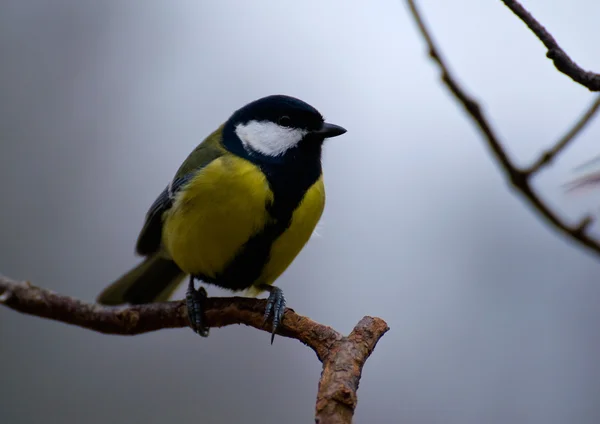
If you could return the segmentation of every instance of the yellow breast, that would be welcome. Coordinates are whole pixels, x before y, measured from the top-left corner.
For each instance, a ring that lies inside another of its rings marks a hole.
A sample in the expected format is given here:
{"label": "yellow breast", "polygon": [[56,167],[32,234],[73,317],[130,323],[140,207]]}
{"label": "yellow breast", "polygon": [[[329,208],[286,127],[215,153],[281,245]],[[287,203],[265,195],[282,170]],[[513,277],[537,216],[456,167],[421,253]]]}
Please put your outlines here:
{"label": "yellow breast", "polygon": [[[176,196],[171,210],[166,214],[163,227],[163,245],[166,252],[184,272],[218,279],[221,274],[243,248],[248,240],[262,231],[272,220],[266,208],[274,199],[265,175],[259,168],[250,162],[232,155],[227,155],[217,159],[201,170]],[[294,211],[288,228],[273,241],[267,258],[263,258],[262,270],[256,281],[248,281],[247,288],[252,284],[271,284],[284,272],[308,241],[323,212],[325,197],[323,181],[321,176],[307,191],[300,203]],[[257,290],[251,290],[249,294],[256,294]]]}
{"label": "yellow breast", "polygon": [[198,172],[185,189],[178,193],[171,209],[166,215],[163,230],[163,245],[169,255],[184,272],[194,274],[202,274],[212,278],[221,271],[248,239],[263,228],[270,218],[264,206],[272,200],[272,193],[269,188],[265,175],[252,163],[232,155],[226,155],[215,160]]}
{"label": "yellow breast", "polygon": [[325,191],[322,174],[321,177],[309,188],[300,204],[293,213],[291,223],[289,227],[272,245],[270,257],[263,270],[261,281],[267,284],[272,284],[285,270],[299,253],[308,241],[321,217],[324,208],[325,200]]}

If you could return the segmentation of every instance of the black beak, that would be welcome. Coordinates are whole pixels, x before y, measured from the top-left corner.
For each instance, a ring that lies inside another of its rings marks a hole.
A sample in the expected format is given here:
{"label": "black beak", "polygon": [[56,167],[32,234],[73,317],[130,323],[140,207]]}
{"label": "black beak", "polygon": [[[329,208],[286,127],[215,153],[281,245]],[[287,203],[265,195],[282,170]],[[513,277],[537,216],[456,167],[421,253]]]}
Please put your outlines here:
{"label": "black beak", "polygon": [[323,123],[321,129],[312,132],[312,133],[320,136],[326,138],[330,138],[338,136],[343,134],[347,132],[346,128],[333,124],[327,123]]}

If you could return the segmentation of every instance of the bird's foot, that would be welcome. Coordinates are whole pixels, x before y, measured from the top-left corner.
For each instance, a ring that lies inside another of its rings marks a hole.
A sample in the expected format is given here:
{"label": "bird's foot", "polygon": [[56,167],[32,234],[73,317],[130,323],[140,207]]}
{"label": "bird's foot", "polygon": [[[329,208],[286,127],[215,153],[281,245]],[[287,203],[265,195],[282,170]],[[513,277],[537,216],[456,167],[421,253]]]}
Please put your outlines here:
{"label": "bird's foot", "polygon": [[209,328],[206,324],[205,307],[207,297],[207,293],[203,286],[196,290],[194,286],[194,277],[190,276],[188,288],[186,294],[186,299],[189,323],[194,332],[203,337],[207,337],[209,334]]}
{"label": "bird's foot", "polygon": [[285,298],[282,290],[277,287],[269,285],[262,285],[261,288],[270,292],[269,296],[267,300],[267,305],[265,309],[263,325],[272,317],[272,327],[271,344],[273,344],[275,334],[277,329],[282,322],[286,306]]}

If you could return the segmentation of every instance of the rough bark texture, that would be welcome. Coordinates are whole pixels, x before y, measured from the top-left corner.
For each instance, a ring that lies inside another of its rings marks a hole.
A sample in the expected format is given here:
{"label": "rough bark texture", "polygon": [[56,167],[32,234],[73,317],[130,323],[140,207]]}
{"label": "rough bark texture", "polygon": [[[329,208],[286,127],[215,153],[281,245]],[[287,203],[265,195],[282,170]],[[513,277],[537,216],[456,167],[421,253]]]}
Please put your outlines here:
{"label": "rough bark texture", "polygon": [[[360,321],[349,336],[345,337],[330,327],[318,323],[287,308],[283,320],[277,334],[298,340],[313,349],[323,364],[323,370],[317,395],[316,422],[320,424],[350,423],[357,403],[357,391],[363,365],[379,340],[389,329],[386,323],[379,318],[365,317]],[[167,328],[181,328],[189,326],[185,301],[175,301],[123,307],[109,307],[88,303],[22,282],[16,282],[0,275],[0,304],[17,311],[74,325],[107,334],[126,335],[135,335]],[[206,314],[209,327],[221,327],[234,324],[244,324],[267,332],[271,331],[270,324],[263,325],[263,315],[267,301],[240,297],[208,298]]]}
{"label": "rough bark texture", "polygon": [[379,340],[389,329],[384,321],[378,318],[364,317],[356,326],[348,337],[344,337],[334,343],[327,356],[323,360],[323,369],[319,385],[316,407],[316,416],[315,423],[320,424],[335,424],[350,423],[357,404],[357,392],[363,366]]}

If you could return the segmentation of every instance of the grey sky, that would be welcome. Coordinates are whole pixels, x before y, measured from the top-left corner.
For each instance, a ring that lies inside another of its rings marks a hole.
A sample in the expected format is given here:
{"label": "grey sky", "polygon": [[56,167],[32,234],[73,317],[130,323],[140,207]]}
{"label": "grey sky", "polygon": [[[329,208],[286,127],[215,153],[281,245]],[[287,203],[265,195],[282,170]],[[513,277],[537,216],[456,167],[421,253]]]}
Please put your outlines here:
{"label": "grey sky", "polygon": [[[278,282],[294,310],[347,333],[363,315],[381,316],[391,327],[366,365],[359,392],[356,423],[597,423],[600,419],[600,345],[598,338],[600,287],[598,259],[576,249],[541,223],[510,191],[475,129],[442,87],[403,1],[195,2],[56,0],[52,2],[4,0],[0,6],[0,198],[0,273],[90,301],[107,284],[138,261],[132,250],[146,210],[191,149],[239,106],[274,92],[296,96],[316,106],[330,121],[348,128],[348,133],[327,143],[324,160],[328,204],[318,233]],[[0,414],[8,422],[162,423],[167,421],[293,423],[311,422],[320,367],[313,352],[294,341],[279,338],[270,347],[268,334],[239,326],[212,331],[209,339],[201,339],[188,330],[173,330],[129,338],[104,335],[0,309],[0,357],[4,374],[0,384]],[[525,165],[562,134],[592,99],[591,94],[554,70],[539,42],[499,1],[464,0],[444,2],[430,0],[418,2],[453,70],[485,107],[511,154]],[[600,70],[597,26],[599,1],[550,2],[537,0],[524,3],[583,68]],[[535,181],[556,207],[574,219],[597,208],[598,193],[565,197],[559,186],[572,176],[571,168],[598,153],[599,121],[588,128],[558,164]],[[224,294],[208,286],[210,296]]]}

